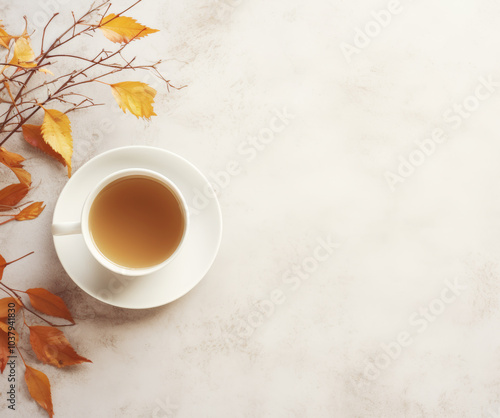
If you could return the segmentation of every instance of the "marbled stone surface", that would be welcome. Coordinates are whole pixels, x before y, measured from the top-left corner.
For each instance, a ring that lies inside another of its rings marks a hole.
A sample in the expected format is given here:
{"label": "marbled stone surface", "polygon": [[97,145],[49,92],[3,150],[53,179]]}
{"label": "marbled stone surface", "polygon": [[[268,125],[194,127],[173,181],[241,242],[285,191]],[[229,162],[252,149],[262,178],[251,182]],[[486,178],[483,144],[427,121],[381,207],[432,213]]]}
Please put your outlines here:
{"label": "marbled stone surface", "polygon": [[[500,193],[495,190],[500,173],[500,5],[493,0],[385,1],[349,0],[188,0],[183,2],[146,0],[127,14],[161,31],[132,45],[127,55],[138,54],[142,62],[167,58],[160,71],[176,85],[189,87],[168,93],[157,82],[156,117],[149,123],[121,113],[105,85],[95,85],[85,92],[109,105],[72,115],[75,169],[103,151],[128,144],[146,144],[174,151],[194,163],[216,184],[220,178],[219,197],[224,219],[224,233],[219,255],[205,279],[186,296],[164,307],[136,312],[107,306],[86,295],[68,277],[57,258],[50,233],[51,216],[59,193],[67,180],[64,170],[15,137],[6,146],[25,155],[36,186],[30,197],[47,202],[46,210],[36,221],[7,224],[0,229],[0,252],[9,260],[34,249],[35,254],[9,268],[3,280],[20,289],[44,286],[64,298],[79,324],[65,331],[76,349],[94,362],[61,371],[39,364],[32,354],[27,359],[50,376],[56,417],[282,418],[287,417],[500,417],[500,300]],[[3,20],[7,27],[22,31],[22,16],[42,24],[52,9],[60,12],[47,36],[52,37],[71,22],[70,9],[80,15],[88,1],[34,0],[19,2],[0,0]],[[16,413],[3,409],[2,416],[45,416],[20,383]],[[100,35],[77,42],[78,52],[89,56],[110,43]],[[141,80],[144,75],[132,73],[118,75],[112,81]],[[119,11],[132,2],[116,0],[111,11]],[[220,174],[235,162],[239,169],[237,175]],[[73,67],[72,61],[59,61],[60,72]],[[5,408],[5,383],[0,404]],[[32,35],[36,46],[41,30]]]}

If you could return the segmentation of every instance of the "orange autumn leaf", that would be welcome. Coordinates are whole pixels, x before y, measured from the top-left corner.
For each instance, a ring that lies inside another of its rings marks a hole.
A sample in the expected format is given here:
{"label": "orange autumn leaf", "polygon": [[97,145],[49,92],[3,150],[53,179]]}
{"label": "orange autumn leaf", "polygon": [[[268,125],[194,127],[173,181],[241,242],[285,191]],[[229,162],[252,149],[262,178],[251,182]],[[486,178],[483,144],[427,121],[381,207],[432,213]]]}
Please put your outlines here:
{"label": "orange autumn leaf", "polygon": [[10,185],[0,190],[0,212],[2,211],[9,210],[23,199],[29,191],[29,187],[27,185],[20,183]]}
{"label": "orange autumn leaf", "polygon": [[15,343],[15,345],[17,345],[19,338],[19,336],[17,332],[13,329],[12,328],[9,332],[9,326],[6,322],[0,321],[0,331],[2,331],[7,334],[8,339],[10,338],[11,340],[12,338]]}
{"label": "orange autumn leaf", "polygon": [[18,154],[8,151],[4,148],[0,146],[0,163],[4,164],[10,168],[14,167],[18,167],[18,168],[22,167],[22,162],[25,161],[24,157]]}
{"label": "orange autumn leaf", "polygon": [[116,14],[111,14],[103,18],[99,27],[106,37],[113,42],[118,43],[127,43],[134,39],[140,38],[159,31],[159,30],[150,28],[139,23],[133,18],[122,16],[116,17]]}
{"label": "orange autumn leaf", "polygon": [[45,109],[45,114],[41,129],[42,135],[44,142],[50,146],[54,151],[62,157],[68,167],[68,178],[71,174],[71,159],[73,151],[73,140],[71,134],[71,126],[70,121],[66,114],[54,109]]}
{"label": "orange autumn leaf", "polygon": [[[42,133],[41,126],[26,124],[22,126],[22,130],[24,138],[29,144],[38,149],[58,161],[65,166],[67,166],[66,162],[62,156],[51,148],[51,146],[44,141]],[[68,167],[68,176],[72,175],[71,174],[71,166]]]}
{"label": "orange autumn leaf", "polygon": [[38,217],[43,211],[45,207],[43,204],[45,202],[34,202],[20,211],[17,215],[14,215],[14,220],[19,221],[32,220]]}
{"label": "orange autumn leaf", "polygon": [[1,147],[0,148],[0,162],[9,168],[16,176],[21,183],[27,186],[31,186],[31,175],[23,168],[22,163],[25,159],[21,155],[8,151]]}
{"label": "orange autumn leaf", "polygon": [[6,261],[2,255],[0,255],[0,280],[2,279],[4,270],[7,265]]}
{"label": "orange autumn leaf", "polygon": [[0,372],[3,373],[8,361],[9,352],[8,345],[8,334],[2,329],[0,329]]}
{"label": "orange autumn leaf", "polygon": [[12,170],[12,171],[16,176],[22,185],[23,184],[29,187],[31,184],[31,174],[24,169],[25,168],[19,168],[15,167],[10,169]]}
{"label": "orange autumn leaf", "polygon": [[42,408],[46,410],[50,417],[52,418],[54,414],[51,396],[51,389],[49,380],[45,374],[31,367],[26,365],[25,379],[29,392],[31,396]]}
{"label": "orange autumn leaf", "polygon": [[33,350],[39,360],[46,364],[50,364],[59,368],[91,361],[77,354],[64,335],[60,330],[51,326],[30,326],[30,342]]}
{"label": "orange autumn leaf", "polygon": [[152,116],[156,116],[153,109],[154,98],[157,91],[145,83],[133,81],[129,81],[127,82],[122,82],[110,85],[112,89],[112,94],[122,110],[123,110],[125,114],[127,109],[138,118],[141,117],[148,119]]}
{"label": "orange autumn leaf", "polygon": [[17,65],[27,68],[35,67],[37,65],[34,61],[36,56],[31,46],[28,38],[21,36],[15,41],[14,48],[14,53],[10,64]]}
{"label": "orange autumn leaf", "polygon": [[14,304],[14,309],[16,314],[20,307],[16,300],[12,297],[8,297],[0,299],[0,318],[6,318],[8,317],[9,309],[10,309],[9,304]]}
{"label": "orange autumn leaf", "polygon": [[30,299],[31,304],[34,308],[43,313],[48,315],[65,319],[73,323],[75,323],[73,318],[69,310],[63,300],[59,296],[55,295],[47,290],[42,288],[31,288],[26,291]]}
{"label": "orange autumn leaf", "polygon": [[[14,354],[10,352],[9,345],[9,326],[4,322],[0,322],[0,371],[2,374],[9,360],[9,356]],[[13,330],[10,335],[10,339],[13,336],[15,344],[17,344],[19,336],[18,336],[17,332]]]}

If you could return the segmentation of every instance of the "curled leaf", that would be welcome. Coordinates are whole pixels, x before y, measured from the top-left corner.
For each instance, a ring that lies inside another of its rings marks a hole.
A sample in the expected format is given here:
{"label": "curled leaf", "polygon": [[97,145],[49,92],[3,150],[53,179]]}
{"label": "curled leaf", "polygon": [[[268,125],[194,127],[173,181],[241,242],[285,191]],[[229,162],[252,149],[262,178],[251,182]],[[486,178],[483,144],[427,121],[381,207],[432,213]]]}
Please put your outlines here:
{"label": "curled leaf", "polygon": [[45,109],[45,114],[43,122],[41,126],[41,130],[44,142],[49,145],[52,149],[62,157],[68,167],[68,176],[71,176],[71,159],[73,151],[73,140],[71,134],[71,126],[70,121],[66,114],[54,109]]}
{"label": "curled leaf", "polygon": [[14,52],[12,60],[11,59],[10,64],[18,65],[22,67],[28,68],[35,67],[37,64],[34,62],[35,58],[35,54],[33,50],[27,37],[20,37],[15,41],[14,48]]}
{"label": "curled leaf", "polygon": [[145,83],[132,81],[113,84],[111,84],[112,94],[122,110],[123,110],[125,114],[127,109],[138,118],[141,117],[148,119],[152,116],[156,116],[153,108],[154,98],[157,91]]}
{"label": "curled leaf", "polygon": [[0,190],[0,211],[9,210],[23,199],[29,191],[29,187],[27,185],[20,183],[10,185]]}
{"label": "curled leaf", "polygon": [[147,27],[139,23],[133,18],[122,16],[116,17],[116,14],[110,14],[102,19],[100,26],[99,26],[104,35],[113,42],[118,43],[127,43],[134,39],[140,38],[159,31],[158,30]]}
{"label": "curled leaf", "polygon": [[[7,297],[5,298],[0,299],[0,318],[6,318],[8,317],[9,309],[13,308],[16,314],[20,307],[16,300],[12,297]],[[8,305],[13,304],[15,305],[12,307]]]}
{"label": "curled leaf", "polygon": [[30,326],[30,342],[34,352],[39,360],[46,364],[50,364],[59,368],[91,361],[77,354],[62,332],[56,328],[49,326]]}
{"label": "curled leaf", "polygon": [[[38,149],[58,161],[65,166],[67,166],[65,159],[48,144],[44,141],[42,133],[41,126],[26,124],[22,126],[22,130],[24,138],[29,144]],[[68,177],[71,173],[71,166],[68,166]]]}
{"label": "curled leaf", "polygon": [[18,221],[32,220],[36,218],[41,214],[45,207],[42,202],[34,202],[28,206],[23,209],[16,215],[14,217],[15,220]]}
{"label": "curled leaf", "polygon": [[26,365],[25,379],[29,392],[31,396],[42,408],[46,410],[50,417],[52,418],[54,414],[51,396],[51,389],[49,380],[45,374],[31,367]]}
{"label": "curled leaf", "polygon": [[69,310],[63,300],[59,296],[55,295],[47,290],[42,288],[31,288],[26,291],[30,299],[31,305],[36,309],[43,313],[48,315],[65,319],[73,323],[75,323]]}

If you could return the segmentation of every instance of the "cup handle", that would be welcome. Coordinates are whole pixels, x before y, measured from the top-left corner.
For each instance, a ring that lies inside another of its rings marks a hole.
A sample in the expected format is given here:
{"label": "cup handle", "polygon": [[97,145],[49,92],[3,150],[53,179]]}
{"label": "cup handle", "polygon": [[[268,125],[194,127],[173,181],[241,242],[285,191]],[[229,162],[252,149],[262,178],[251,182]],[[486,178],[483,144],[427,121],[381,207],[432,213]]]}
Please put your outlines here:
{"label": "cup handle", "polygon": [[67,222],[65,223],[53,224],[52,227],[52,233],[54,236],[67,235],[80,234],[82,233],[81,222]]}

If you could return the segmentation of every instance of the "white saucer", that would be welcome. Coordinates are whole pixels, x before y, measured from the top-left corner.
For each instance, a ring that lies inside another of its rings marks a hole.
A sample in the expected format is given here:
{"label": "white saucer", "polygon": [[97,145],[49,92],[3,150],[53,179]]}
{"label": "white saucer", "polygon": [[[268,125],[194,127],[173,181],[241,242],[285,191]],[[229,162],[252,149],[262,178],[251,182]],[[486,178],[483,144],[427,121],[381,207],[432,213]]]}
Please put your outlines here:
{"label": "white saucer", "polygon": [[[137,309],[157,307],[173,301],[184,295],[200,282],[211,266],[216,256],[222,236],[222,219],[219,203],[213,193],[211,198],[206,200],[206,206],[190,215],[190,227],[184,243],[177,256],[160,271],[146,276],[134,277],[118,276],[102,267],[93,257],[87,248],[81,235],[54,236],[55,249],[64,268],[75,283],[90,295],[103,302],[119,307]],[[185,198],[188,206],[192,207],[196,191],[213,191],[209,182],[197,168],[181,157],[166,150],[143,146],[129,146],[108,151],[92,159],[79,169],[70,179],[61,193],[54,211],[53,223],[80,221],[82,208],[87,195],[102,178],[116,171],[127,168],[144,168],[153,170],[167,177],[175,183]]]}

